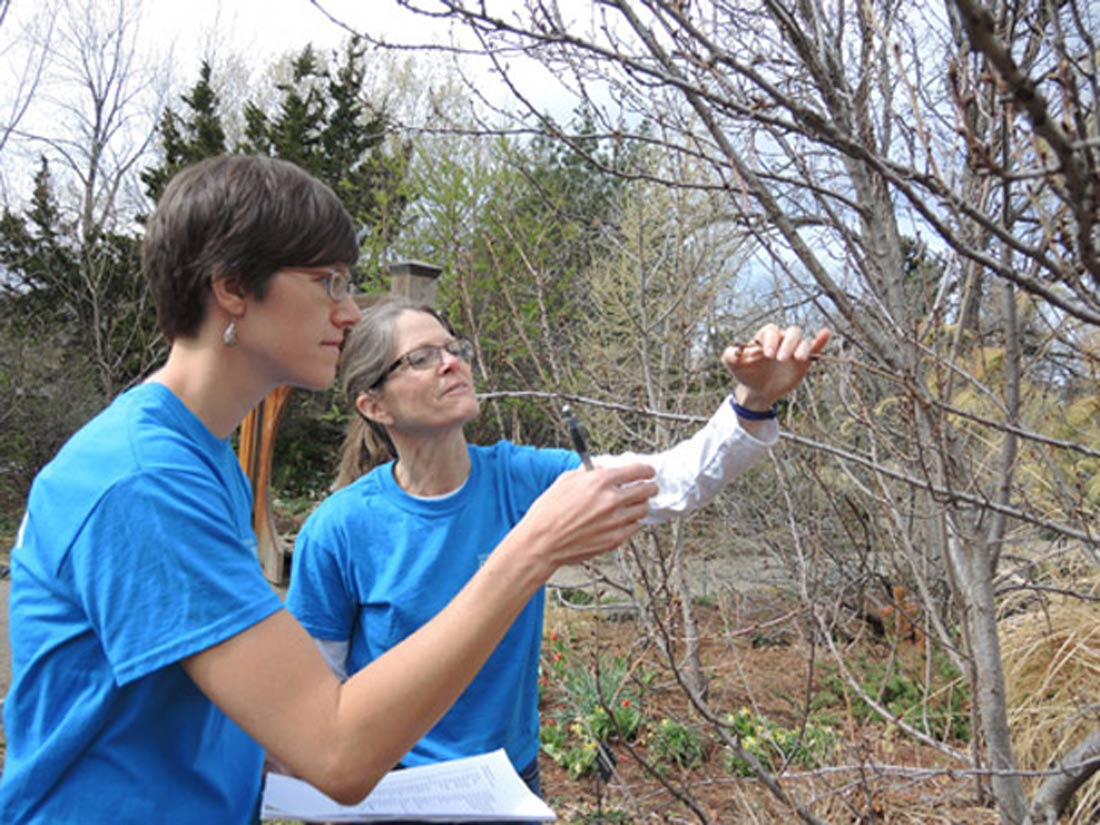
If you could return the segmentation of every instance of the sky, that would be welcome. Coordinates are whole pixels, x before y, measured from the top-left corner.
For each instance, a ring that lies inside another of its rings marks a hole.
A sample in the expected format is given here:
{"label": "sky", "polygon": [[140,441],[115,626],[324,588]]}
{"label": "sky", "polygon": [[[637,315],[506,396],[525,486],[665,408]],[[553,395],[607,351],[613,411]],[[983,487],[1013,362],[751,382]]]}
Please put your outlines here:
{"label": "sky", "polygon": [[[263,66],[309,42],[318,47],[335,47],[347,39],[349,32],[331,18],[362,29],[385,42],[411,44],[452,42],[452,24],[408,11],[393,0],[320,0],[324,10],[305,0],[146,0],[147,30],[157,49],[174,48],[185,76],[191,78],[212,38],[216,38],[219,53],[228,48],[254,66]],[[570,119],[578,101],[539,64],[513,53],[508,59],[509,73],[519,88],[538,90],[540,108],[548,109],[564,120]],[[504,84],[489,71],[488,61],[464,58],[464,71],[477,80],[479,90],[497,105],[513,101]],[[558,0],[564,14],[579,23],[592,16],[590,0]],[[477,46],[472,34],[458,27],[456,34],[469,47]],[[493,10],[509,9],[516,0],[496,0]]]}
{"label": "sky", "polygon": [[[311,43],[323,51],[338,47],[350,33],[308,0],[123,0],[128,16],[140,9],[138,52],[161,66],[168,55],[172,76],[168,96],[148,105],[153,109],[175,100],[195,83],[201,61],[213,55],[216,72],[222,72],[227,54],[236,57],[254,80],[276,60]],[[408,12],[394,0],[320,0],[330,15],[353,26],[369,27],[369,33],[390,43],[451,42],[451,24]],[[54,2],[78,9],[88,2],[101,13],[110,13],[118,0],[12,0],[0,37],[0,127],[11,115],[18,73],[26,63],[29,38],[21,34],[20,23],[37,18],[62,19],[50,9]],[[0,143],[0,201],[7,203],[23,199],[30,188],[43,142],[31,136]],[[539,65],[514,56],[509,58],[509,74],[520,89],[535,90],[538,106],[565,121],[571,120],[578,101]],[[63,109],[65,95],[71,92],[56,84],[41,86],[20,126],[30,135],[61,139],[77,138]],[[473,78],[479,91],[496,105],[511,109],[517,105],[503,83],[488,71],[488,61],[472,64],[466,59],[463,73]],[[457,78],[442,56],[434,59],[421,53],[415,56],[422,76]],[[563,5],[583,15],[590,0],[563,0]],[[79,87],[74,94],[83,101],[87,91]],[[458,33],[470,43],[471,35],[460,28]],[[506,9],[513,0],[498,0]]]}
{"label": "sky", "polygon": [[[277,59],[310,43],[322,49],[335,48],[347,39],[349,33],[308,0],[146,0],[126,4],[127,15],[140,8],[138,50],[156,62],[170,54],[175,98],[195,81],[202,58],[214,54],[217,63],[227,55],[236,55],[251,71],[260,72]],[[393,0],[323,0],[326,9],[353,25],[370,27],[370,33],[392,42],[428,41],[445,42],[449,34],[445,26],[433,26],[431,20],[404,10]],[[11,117],[19,78],[33,40],[21,27],[40,18],[51,19],[52,9],[31,0],[12,0],[0,31],[0,127]],[[7,193],[27,190],[39,152],[38,143],[14,138],[4,144],[0,162],[0,187]],[[67,92],[60,86],[42,84],[20,124],[24,130],[41,135],[55,134],[64,116],[57,114]],[[104,14],[113,9],[115,0],[67,0],[77,10],[87,1]]]}
{"label": "sky", "polygon": [[[370,35],[394,43],[450,42],[449,24],[405,10],[394,0],[321,0],[324,11],[306,0],[145,0],[147,19],[146,30],[158,50],[174,48],[181,66],[196,66],[214,37],[221,52],[225,46],[246,58],[251,65],[263,65],[310,42],[319,47],[335,47],[345,40],[350,33],[324,13],[355,27],[365,27]],[[513,70],[522,76],[540,70],[533,65],[512,64]],[[480,79],[491,86],[495,82],[479,74]]]}
{"label": "sky", "polygon": [[[239,54],[255,56],[258,64],[310,42],[320,46],[335,46],[345,39],[348,33],[307,0],[146,0],[147,30],[153,40],[165,47],[173,44],[181,56],[200,56],[213,31]],[[325,7],[334,13],[346,15],[349,21],[360,22],[368,9],[371,25],[389,33],[400,34],[415,31],[414,22],[424,31],[427,27],[424,20],[412,21],[408,13],[388,0],[371,0],[355,3],[348,0],[326,0]]]}

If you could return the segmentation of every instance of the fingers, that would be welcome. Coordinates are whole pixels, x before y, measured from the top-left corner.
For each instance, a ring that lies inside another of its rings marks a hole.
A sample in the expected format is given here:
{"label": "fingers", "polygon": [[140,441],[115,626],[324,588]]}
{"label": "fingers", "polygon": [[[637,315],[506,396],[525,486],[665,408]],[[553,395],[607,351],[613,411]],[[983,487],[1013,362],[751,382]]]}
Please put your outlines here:
{"label": "fingers", "polygon": [[595,487],[587,492],[586,508],[594,516],[602,509],[607,513],[606,517],[612,525],[642,519],[648,512],[648,500],[658,492],[658,486],[654,480],[655,472],[651,466],[643,464],[632,464],[611,468],[597,468],[591,471],[580,469],[573,471],[582,475],[582,482]]}
{"label": "fingers", "polygon": [[642,529],[642,520],[649,512],[648,504],[644,501],[617,509],[613,517],[609,518],[606,527],[601,531],[585,546],[574,544],[569,548],[572,553],[581,552],[586,559],[619,546]]}
{"label": "fingers", "polygon": [[831,335],[830,330],[823,328],[819,330],[813,339],[806,339],[801,328],[793,325],[781,330],[776,324],[768,324],[760,328],[750,343],[744,345],[736,344],[728,346],[722,354],[722,362],[730,369],[753,364],[766,360],[772,360],[780,362],[813,360],[825,347]]}
{"label": "fingers", "polygon": [[642,463],[632,463],[615,467],[605,468],[600,471],[608,478],[609,483],[620,486],[631,485],[647,479],[652,479],[655,475],[655,471],[652,466]]}
{"label": "fingers", "polygon": [[775,358],[784,334],[777,325],[773,323],[769,323],[759,329],[752,342],[758,344],[759,350],[763,357],[770,359]]}
{"label": "fingers", "polygon": [[810,346],[810,355],[816,355],[822,352],[831,337],[831,332],[828,328],[823,328],[817,333]]}
{"label": "fingers", "polygon": [[802,331],[800,327],[796,326],[790,326],[782,334],[779,344],[774,356],[775,360],[782,362],[790,361],[794,356],[796,350],[802,341]]}
{"label": "fingers", "polygon": [[[813,360],[825,347],[831,335],[828,329],[822,328],[812,340],[802,337],[801,330],[798,330],[798,338],[796,346],[792,341],[792,359],[799,362],[805,362]],[[781,357],[777,356],[777,360],[785,360]]]}

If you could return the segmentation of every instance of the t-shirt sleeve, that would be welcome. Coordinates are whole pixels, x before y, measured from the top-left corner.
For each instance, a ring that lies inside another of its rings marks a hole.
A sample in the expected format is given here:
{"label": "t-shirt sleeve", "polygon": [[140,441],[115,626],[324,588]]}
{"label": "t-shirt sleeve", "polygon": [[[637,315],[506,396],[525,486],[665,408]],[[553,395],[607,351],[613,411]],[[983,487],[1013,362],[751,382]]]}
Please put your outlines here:
{"label": "t-shirt sleeve", "polygon": [[155,475],[140,475],[120,482],[105,493],[88,517],[61,573],[73,577],[73,587],[120,686],[228,639],[281,609],[281,602],[262,575],[251,527],[234,513],[225,489],[203,473],[163,471]]}
{"label": "t-shirt sleeve", "polygon": [[311,636],[317,639],[346,642],[351,638],[358,607],[357,601],[352,594],[348,577],[351,565],[341,562],[340,552],[347,546],[346,539],[323,518],[323,511],[317,510],[306,520],[296,538],[286,605]]}
{"label": "t-shirt sleeve", "polygon": [[550,487],[561,474],[579,467],[581,463],[580,455],[573,451],[556,448],[517,447],[507,442],[499,442],[509,448],[508,461],[508,475],[509,483],[520,509],[516,522],[523,516],[537,498]]}

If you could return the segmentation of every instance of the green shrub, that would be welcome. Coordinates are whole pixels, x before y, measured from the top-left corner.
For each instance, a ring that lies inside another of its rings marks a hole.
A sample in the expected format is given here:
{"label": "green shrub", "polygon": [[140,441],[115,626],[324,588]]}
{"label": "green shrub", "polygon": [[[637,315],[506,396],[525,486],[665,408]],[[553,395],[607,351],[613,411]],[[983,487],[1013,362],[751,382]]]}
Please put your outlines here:
{"label": "green shrub", "polygon": [[708,747],[707,738],[696,729],[664,717],[654,728],[648,740],[649,752],[652,760],[659,765],[663,763],[673,763],[682,768],[695,768],[700,766],[706,758]]}
{"label": "green shrub", "polygon": [[[902,661],[881,662],[860,658],[850,668],[865,692],[879,702],[892,714],[907,724],[927,734],[947,741],[970,742],[971,732],[968,694],[962,676],[947,657],[939,652],[932,656],[931,680],[926,685],[923,673],[923,658],[909,665]],[[878,715],[871,707],[852,691],[846,681],[834,673],[822,681],[823,691],[816,696],[812,706],[815,711],[826,710],[844,696],[855,719],[862,722],[877,719]]]}
{"label": "green shrub", "polygon": [[[786,728],[762,715],[756,715],[744,706],[735,714],[728,714],[725,720],[736,734],[743,749],[753,756],[769,771],[775,771],[788,764],[793,764],[806,768],[813,768],[824,764],[838,747],[839,739],[830,728],[810,722],[794,728]],[[746,776],[752,775],[752,768],[734,749],[726,747],[724,751],[724,768],[731,773]]]}

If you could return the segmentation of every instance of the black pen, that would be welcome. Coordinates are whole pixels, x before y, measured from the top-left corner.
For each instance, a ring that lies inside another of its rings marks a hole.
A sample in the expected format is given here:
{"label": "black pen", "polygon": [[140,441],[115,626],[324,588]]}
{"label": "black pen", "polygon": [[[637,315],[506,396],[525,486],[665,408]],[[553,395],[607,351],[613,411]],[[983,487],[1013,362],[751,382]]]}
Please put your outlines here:
{"label": "black pen", "polygon": [[594,466],[589,455],[587,440],[587,432],[574,413],[569,405],[564,405],[562,409],[570,434],[575,449],[579,454],[586,470],[592,470]]}

